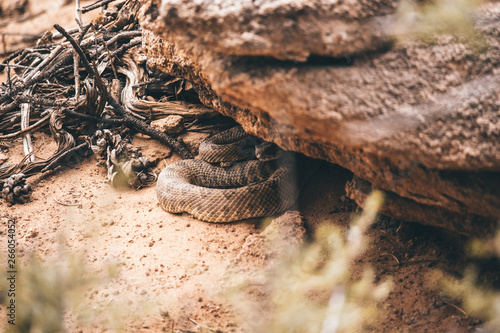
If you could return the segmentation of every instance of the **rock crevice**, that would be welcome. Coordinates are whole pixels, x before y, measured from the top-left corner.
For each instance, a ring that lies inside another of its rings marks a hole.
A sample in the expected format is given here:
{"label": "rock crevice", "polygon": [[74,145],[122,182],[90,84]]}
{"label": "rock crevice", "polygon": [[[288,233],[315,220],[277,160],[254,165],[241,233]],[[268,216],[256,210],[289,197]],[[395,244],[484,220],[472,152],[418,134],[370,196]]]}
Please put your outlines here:
{"label": "rock crevice", "polygon": [[[440,34],[432,44],[411,40],[392,44],[389,18],[396,12],[397,1],[317,1],[309,2],[288,0],[267,2],[226,0],[221,2],[172,0],[143,0],[142,25],[150,30],[144,38],[150,66],[180,76],[193,82],[203,103],[236,120],[249,132],[284,148],[339,164],[376,188],[387,191],[401,207],[388,202],[385,213],[399,218],[443,227],[467,234],[482,233],[488,223],[493,226],[500,216],[500,73],[497,68],[500,62],[500,4],[490,4],[479,11],[477,28],[483,35],[488,47],[481,51],[458,37]],[[346,42],[325,39],[317,33],[343,27],[339,20],[347,22],[356,32],[346,34]],[[376,21],[386,23],[377,28],[362,28]],[[436,208],[437,214],[417,214],[419,206],[425,212]],[[438,222],[444,216],[454,216],[449,224]],[[464,216],[464,226],[458,227],[457,216]],[[267,40],[263,48],[253,37]],[[289,25],[295,25],[295,34],[287,32]],[[352,189],[351,197],[361,198]]]}

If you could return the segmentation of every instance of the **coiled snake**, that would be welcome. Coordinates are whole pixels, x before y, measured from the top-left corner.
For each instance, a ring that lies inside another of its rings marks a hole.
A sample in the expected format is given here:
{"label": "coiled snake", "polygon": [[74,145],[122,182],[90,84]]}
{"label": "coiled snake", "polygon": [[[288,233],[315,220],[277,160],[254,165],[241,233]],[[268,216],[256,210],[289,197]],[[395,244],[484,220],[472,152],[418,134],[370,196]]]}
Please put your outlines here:
{"label": "coiled snake", "polygon": [[[199,159],[184,160],[168,166],[162,170],[158,178],[156,190],[160,206],[168,212],[175,213],[188,212],[198,219],[209,222],[228,222],[256,217],[270,216],[283,211],[291,206],[296,200],[299,194],[299,188],[295,181],[295,171],[292,154],[284,154],[279,159],[266,161],[260,160],[247,160],[257,155],[262,155],[254,147],[257,139],[245,133],[241,127],[235,127],[209,138],[200,145],[199,152]],[[233,161],[233,166],[223,167],[212,164],[223,161]]]}

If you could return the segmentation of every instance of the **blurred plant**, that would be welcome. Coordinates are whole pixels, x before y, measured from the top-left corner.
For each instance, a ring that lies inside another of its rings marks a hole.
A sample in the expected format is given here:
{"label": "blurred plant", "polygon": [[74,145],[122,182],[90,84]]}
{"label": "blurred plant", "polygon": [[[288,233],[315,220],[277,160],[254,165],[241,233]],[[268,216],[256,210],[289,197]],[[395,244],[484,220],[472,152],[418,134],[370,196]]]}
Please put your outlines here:
{"label": "blurred plant", "polygon": [[[85,292],[92,288],[100,286],[114,278],[117,274],[116,266],[111,265],[107,266],[107,270],[101,273],[94,272],[86,267],[83,259],[66,251],[61,251],[58,262],[42,262],[36,253],[32,253],[24,265],[18,265],[16,277],[15,307],[16,311],[15,325],[7,325],[7,332],[23,332],[64,332],[64,321],[67,311],[71,310],[82,318],[88,316],[88,303],[84,298]],[[2,277],[2,283],[9,282],[6,278]],[[4,285],[2,290],[7,290],[6,286]],[[10,299],[5,299],[7,304]]]}
{"label": "blurred plant", "polygon": [[488,258],[495,257],[500,258],[500,228],[494,237],[486,240],[484,239],[474,239],[469,242],[468,247],[468,252],[471,257],[480,258]]}
{"label": "blurred plant", "polygon": [[398,10],[398,15],[399,19],[396,28],[398,37],[402,39],[414,36],[428,43],[434,43],[438,35],[443,34],[462,37],[468,43],[480,51],[486,51],[486,43],[483,36],[475,27],[477,11],[482,2],[481,0],[449,0],[421,1],[403,0]]}
{"label": "blurred plant", "polygon": [[[462,278],[458,279],[443,272],[438,270],[433,272],[430,279],[434,285],[444,292],[447,296],[451,297],[459,302],[461,302],[466,314],[479,319],[484,322],[484,326],[485,332],[500,332],[500,291],[491,287],[487,287],[479,282],[477,272],[474,267],[467,267]],[[500,260],[500,228],[492,239],[474,239],[469,242],[467,247],[469,256],[476,258]]]}
{"label": "blurred plant", "polygon": [[[132,300],[127,293],[111,292],[111,288],[121,291],[115,283],[119,276],[120,262],[101,262],[98,267],[90,266],[84,256],[67,247],[67,240],[62,231],[56,235],[58,243],[57,251],[51,256],[42,255],[34,251],[25,258],[16,259],[15,325],[6,324],[8,333],[70,332],[75,327],[90,328],[94,331],[99,327],[117,332],[123,331],[131,321],[157,312],[162,300],[158,298],[153,300],[146,295],[135,296]],[[85,237],[99,245],[107,240],[96,223],[106,221],[106,216],[99,220],[88,216],[76,215],[70,206],[68,212],[67,225],[77,224],[86,226]],[[10,282],[3,271],[0,275],[0,285],[1,291],[7,290]],[[0,292],[4,299],[0,299],[6,307],[13,298],[4,293]],[[92,296],[103,290],[105,299],[97,300]],[[107,208],[112,203],[105,200],[99,204]]]}
{"label": "blurred plant", "polygon": [[[363,212],[353,223],[345,240],[341,230],[331,225],[324,225],[317,230],[314,241],[291,250],[288,246],[285,252],[269,269],[253,279],[237,277],[233,277],[235,281],[240,281],[236,286],[227,291],[227,295],[236,307],[246,316],[245,321],[256,332],[354,332],[376,320],[377,303],[386,298],[391,288],[391,281],[387,280],[377,285],[374,284],[374,272],[368,268],[359,280],[353,281],[353,261],[361,255],[369,243],[365,232],[375,220],[377,212],[383,200],[381,192],[375,192],[367,199]],[[264,299],[253,303],[247,292],[257,285],[264,288]]]}

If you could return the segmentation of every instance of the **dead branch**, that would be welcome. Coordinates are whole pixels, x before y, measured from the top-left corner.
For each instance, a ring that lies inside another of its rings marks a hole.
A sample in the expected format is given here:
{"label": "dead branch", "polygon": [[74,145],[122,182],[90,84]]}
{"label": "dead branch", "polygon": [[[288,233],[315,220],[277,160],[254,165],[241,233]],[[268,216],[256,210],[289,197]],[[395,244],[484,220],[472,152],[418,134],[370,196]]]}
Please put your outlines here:
{"label": "dead branch", "polygon": [[[133,54],[141,51],[138,47],[142,42],[142,31],[137,22],[138,1],[130,0],[116,6],[113,10],[107,11],[95,22],[85,24],[78,19],[78,27],[67,30],[58,25],[53,25],[57,32],[45,32],[36,45],[18,50],[7,56],[0,66],[0,72],[7,68],[7,81],[0,84],[0,140],[11,140],[23,135],[27,154],[20,163],[0,166],[0,181],[16,174],[22,174],[26,177],[55,170],[61,165],[76,162],[93,152],[108,161],[108,172],[114,185],[117,172],[126,175],[129,184],[135,188],[149,185],[155,178],[148,168],[147,158],[136,155],[123,154],[122,148],[130,146],[130,129],[147,135],[174,149],[182,158],[194,158],[182,141],[155,129],[147,121],[173,114],[181,115],[191,122],[195,119],[211,117],[215,112],[201,104],[192,86],[183,79],[153,71],[137,63]],[[50,158],[35,158],[29,143],[29,134],[48,127],[57,147]],[[105,126],[113,128],[113,137],[124,137],[123,142],[113,142],[110,151],[102,150],[103,140],[102,133],[112,133]],[[91,5],[80,9],[79,1],[75,1],[77,17],[86,11],[107,5],[111,0],[100,0]],[[125,93],[119,88],[110,93],[111,82],[116,87],[125,87]]]}

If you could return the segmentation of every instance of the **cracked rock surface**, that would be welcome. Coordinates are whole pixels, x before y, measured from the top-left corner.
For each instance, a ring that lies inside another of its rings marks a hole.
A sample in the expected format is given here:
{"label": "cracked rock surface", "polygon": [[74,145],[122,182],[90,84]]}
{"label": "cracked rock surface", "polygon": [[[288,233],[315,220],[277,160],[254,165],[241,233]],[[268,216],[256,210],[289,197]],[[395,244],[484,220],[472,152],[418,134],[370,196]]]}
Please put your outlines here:
{"label": "cracked rock surface", "polygon": [[[339,164],[373,187],[389,193],[385,213],[405,220],[434,225],[467,234],[480,234],[492,228],[500,216],[500,72],[500,4],[492,2],[484,5],[479,12],[475,28],[482,34],[486,47],[481,50],[460,38],[444,34],[438,35],[433,43],[424,43],[410,38],[395,43],[391,36],[398,2],[389,0],[311,1],[276,0],[272,1],[226,1],[143,0],[141,22],[148,31],[144,38],[149,65],[192,81],[203,103],[236,120],[249,132],[284,148]],[[361,204],[362,195],[352,187],[348,194]],[[441,221],[443,216],[453,216],[449,223]],[[420,212],[433,210],[439,213],[428,215]],[[463,224],[457,220],[464,215]]]}
{"label": "cracked rock surface", "polygon": [[314,1],[302,0],[265,0],[220,1],[204,0],[200,1],[180,0],[162,1],[159,11],[162,20],[168,23],[170,37],[180,43],[195,43],[215,52],[234,55],[271,56],[282,60],[286,59],[304,61],[310,55],[338,56],[378,48],[387,41],[386,30],[389,19],[388,15],[394,13],[396,1],[392,0],[358,1],[318,0]]}

